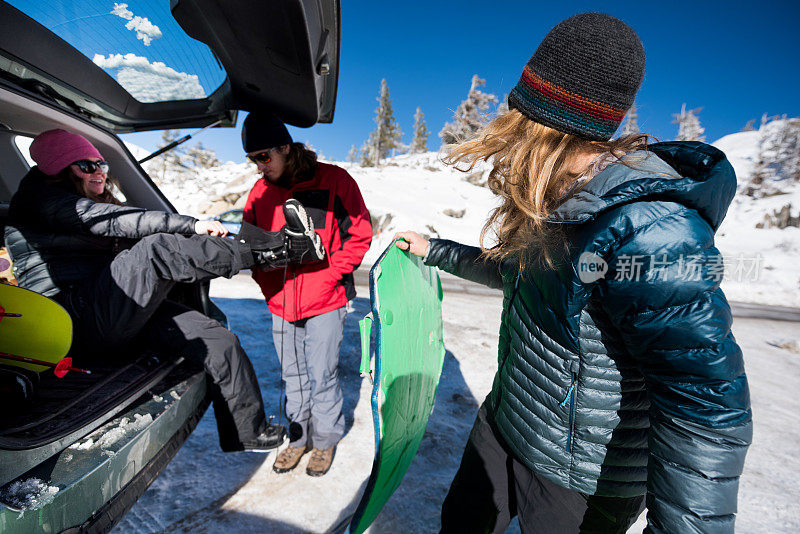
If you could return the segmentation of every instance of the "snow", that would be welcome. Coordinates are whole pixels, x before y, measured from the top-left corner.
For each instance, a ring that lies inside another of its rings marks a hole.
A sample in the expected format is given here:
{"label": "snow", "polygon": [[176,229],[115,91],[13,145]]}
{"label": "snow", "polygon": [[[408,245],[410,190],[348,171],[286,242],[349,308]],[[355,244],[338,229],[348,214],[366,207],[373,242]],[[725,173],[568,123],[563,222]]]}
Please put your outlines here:
{"label": "snow", "polygon": [[3,489],[0,493],[0,502],[16,510],[25,511],[38,509],[53,500],[54,496],[58,493],[59,489],[56,487],[48,485],[38,478],[27,478],[29,479],[15,481]]}
{"label": "snow", "polygon": [[[114,532],[237,533],[262,532],[287,533],[325,533],[354,511],[373,463],[374,441],[370,403],[372,384],[358,374],[360,353],[357,321],[369,311],[368,290],[359,286],[353,312],[347,316],[339,366],[345,400],[346,435],[340,443],[330,473],[318,479],[305,475],[307,455],[296,470],[280,476],[271,470],[274,454],[220,453],[212,410],[207,413],[188,441]],[[502,301],[500,296],[445,292],[443,304],[444,338],[447,352],[436,403],[420,448],[404,480],[369,531],[373,533],[415,532],[424,533],[439,531],[439,509],[460,460],[460,456],[479,405],[490,390],[496,366],[497,336]],[[800,435],[794,416],[800,409],[800,398],[786,393],[800,386],[800,359],[796,348],[800,338],[800,324],[736,318],[733,331],[744,352],[756,422],[754,442],[748,454],[741,482],[737,533],[794,533],[800,529],[800,513],[795,505],[800,498],[800,458],[795,451]],[[230,280],[218,279],[211,284],[212,298],[230,320],[231,326],[254,363],[268,413],[276,412],[279,394],[279,368],[271,338],[271,320],[258,287],[243,273]],[[640,533],[645,525],[643,517],[629,532]],[[514,524],[508,532],[520,532]]]}
{"label": "snow", "polygon": [[[387,159],[381,167],[364,167],[348,162],[329,162],[345,168],[356,181],[379,231],[363,263],[366,267],[373,263],[399,230],[413,230],[430,237],[441,237],[472,245],[478,245],[481,230],[497,200],[488,189],[465,181],[467,175],[486,175],[487,166],[479,167],[469,173],[460,172],[442,163],[440,154],[429,152],[424,154],[402,155]],[[765,215],[791,202],[794,211],[800,208],[800,183],[783,183],[784,194],[755,199],[743,194],[741,185],[748,183],[758,154],[761,133],[757,130],[728,135],[713,143],[726,154],[736,172],[740,188],[716,237],[716,243],[723,255],[727,268],[722,287],[730,301],[800,307],[800,272],[796,267],[800,262],[800,228],[755,228]],[[252,164],[228,162],[214,168],[178,175],[157,176],[162,190],[180,212],[203,218],[203,209],[210,207],[209,199],[220,198],[239,199],[239,205],[258,177]],[[137,153],[143,150],[129,144],[130,151]],[[464,210],[463,217],[451,216]]]}
{"label": "snow", "polygon": [[[352,514],[364,488],[374,457],[374,438],[369,400],[372,388],[368,378],[359,376],[360,347],[357,321],[369,311],[368,292],[362,287],[346,320],[339,367],[345,402],[346,431],[329,474],[316,479],[305,475],[306,456],[296,470],[280,476],[271,470],[275,454],[220,453],[213,413],[210,409],[184,446],[114,531],[120,532],[327,532]],[[497,335],[502,301],[499,294],[444,293],[443,311],[446,357],[435,406],[423,442],[404,480],[368,532],[436,532],[439,527],[439,512],[480,403],[488,395],[496,368]],[[735,318],[733,330],[745,356],[755,422],[754,438],[740,483],[737,533],[794,533],[800,529],[800,483],[799,426],[795,424],[800,398],[792,394],[800,385],[800,327],[797,323]],[[363,168],[352,163],[331,162],[346,168],[357,182],[374,219],[384,223],[361,268],[368,268],[398,231],[408,229],[476,245],[480,230],[496,201],[488,189],[466,182],[464,174],[443,165],[435,153],[391,157],[382,168]],[[717,236],[717,244],[732,272],[722,283],[729,300],[800,307],[800,229],[755,229],[766,213],[791,201],[795,209],[800,205],[800,187],[794,186],[783,195],[754,199],[738,193]],[[229,280],[219,279],[211,283],[211,293],[254,363],[268,413],[276,413],[280,394],[279,368],[271,338],[271,319],[259,290],[246,273]],[[164,191],[180,211],[197,215],[210,194],[225,195],[231,182],[233,191],[245,193],[256,179],[250,164],[229,162],[186,181],[165,177]],[[743,132],[724,137],[714,144],[728,155],[741,184],[748,182],[758,150],[759,132]],[[641,533],[645,525],[644,516],[628,532]],[[446,215],[444,210],[465,211],[461,218]],[[520,532],[513,523],[508,532]]]}
{"label": "snow", "polygon": [[134,414],[134,422],[126,417],[116,419],[104,425],[87,436],[84,441],[80,441],[73,444],[68,448],[76,450],[88,450],[95,447],[99,447],[106,452],[113,453],[112,449],[114,445],[126,437],[138,433],[153,422],[153,417],[151,413],[145,414]]}
{"label": "snow", "polygon": [[744,177],[749,177],[758,158],[758,151],[760,135],[756,129],[752,131],[740,132],[724,136],[712,144],[724,152],[740,180]]}

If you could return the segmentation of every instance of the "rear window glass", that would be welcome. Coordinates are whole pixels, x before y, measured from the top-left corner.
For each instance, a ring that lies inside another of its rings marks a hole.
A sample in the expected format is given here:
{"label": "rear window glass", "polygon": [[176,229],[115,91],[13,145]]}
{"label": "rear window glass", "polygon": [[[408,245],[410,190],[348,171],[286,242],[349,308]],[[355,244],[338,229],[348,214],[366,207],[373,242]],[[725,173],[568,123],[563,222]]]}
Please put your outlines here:
{"label": "rear window glass", "polygon": [[30,146],[34,138],[25,136],[19,135],[14,136],[14,141],[17,147],[24,158],[30,167],[36,165],[30,155]]}
{"label": "rear window glass", "polygon": [[188,37],[173,18],[169,10],[170,2],[166,0],[149,0],[120,2],[91,0],[79,0],[67,2],[56,2],[48,0],[7,0],[10,4],[52,31],[102,68],[136,99],[146,103],[204,98],[214,92],[225,80],[226,74],[208,47]]}

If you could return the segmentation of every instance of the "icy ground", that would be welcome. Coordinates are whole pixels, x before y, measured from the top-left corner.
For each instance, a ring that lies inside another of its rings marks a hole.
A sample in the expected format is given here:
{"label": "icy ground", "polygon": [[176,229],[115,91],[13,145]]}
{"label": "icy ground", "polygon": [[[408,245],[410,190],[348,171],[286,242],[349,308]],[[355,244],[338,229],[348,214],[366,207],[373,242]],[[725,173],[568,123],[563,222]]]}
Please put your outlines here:
{"label": "icy ground", "polygon": [[[210,409],[186,444],[114,531],[118,533],[174,532],[179,533],[324,533],[352,513],[359,499],[375,453],[369,402],[371,383],[358,375],[360,353],[357,321],[368,311],[368,290],[360,286],[354,312],[347,317],[340,361],[347,432],[339,447],[330,473],[319,479],[305,475],[306,457],[295,471],[280,476],[271,471],[273,455],[245,453],[224,454],[219,451],[213,414]],[[418,454],[403,482],[369,531],[373,533],[426,533],[439,531],[439,508],[460,459],[460,455],[479,404],[489,391],[494,372],[501,297],[445,293],[443,312],[447,354],[436,404]],[[800,435],[795,415],[800,411],[800,356],[796,352],[800,334],[799,323],[736,319],[733,329],[744,352],[751,390],[756,430],[741,482],[737,533],[795,533],[800,531],[800,457],[797,453]],[[268,411],[276,412],[279,393],[278,365],[271,339],[269,315],[256,285],[242,274],[231,280],[217,280],[212,283],[212,297],[230,319],[232,330],[238,334],[257,371]],[[629,532],[640,533],[644,525],[643,517]]]}

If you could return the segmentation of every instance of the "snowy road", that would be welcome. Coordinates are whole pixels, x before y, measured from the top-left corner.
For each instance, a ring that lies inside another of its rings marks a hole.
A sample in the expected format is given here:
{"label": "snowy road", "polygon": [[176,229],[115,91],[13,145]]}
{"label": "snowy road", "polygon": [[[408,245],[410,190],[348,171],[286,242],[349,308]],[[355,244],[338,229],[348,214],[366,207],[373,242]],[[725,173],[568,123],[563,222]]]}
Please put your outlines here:
{"label": "snowy road", "polygon": [[[341,442],[331,471],[319,480],[305,475],[305,458],[296,471],[281,476],[272,472],[272,455],[219,453],[213,415],[210,409],[186,444],[114,532],[298,533],[305,532],[324,533],[354,510],[371,467],[374,443],[369,403],[371,384],[357,374],[360,355],[357,321],[368,311],[368,290],[360,286],[355,312],[347,316],[340,365],[344,393],[347,433]],[[405,479],[369,532],[378,533],[415,533],[438,532],[439,509],[453,475],[478,406],[490,389],[494,371],[501,302],[500,295],[445,293],[443,308],[447,354],[436,404],[425,437]],[[800,428],[795,421],[800,410],[800,353],[800,323],[737,318],[733,330],[745,354],[755,417],[755,439],[747,458],[741,485],[737,533],[792,533],[800,531],[800,454]],[[269,315],[256,285],[241,274],[232,280],[217,280],[212,283],[212,296],[229,318],[258,373],[268,412],[276,410],[279,393],[278,365],[271,340]],[[640,532],[644,524],[642,519],[630,532]]]}

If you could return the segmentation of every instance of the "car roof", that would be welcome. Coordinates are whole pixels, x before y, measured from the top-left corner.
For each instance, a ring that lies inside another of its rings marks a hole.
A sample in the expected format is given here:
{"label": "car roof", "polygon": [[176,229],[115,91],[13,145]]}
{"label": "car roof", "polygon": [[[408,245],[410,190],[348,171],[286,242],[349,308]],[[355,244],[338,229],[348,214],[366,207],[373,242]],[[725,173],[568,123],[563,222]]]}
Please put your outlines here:
{"label": "car roof", "polygon": [[270,110],[287,123],[302,127],[333,120],[338,80],[340,28],[340,0],[284,0],[258,3],[241,0],[192,0],[111,2],[95,0],[77,0],[66,2],[31,2],[27,0],[0,0],[0,78],[60,104],[117,133],[145,130],[206,126],[220,120],[222,125],[235,125],[237,110]]}

